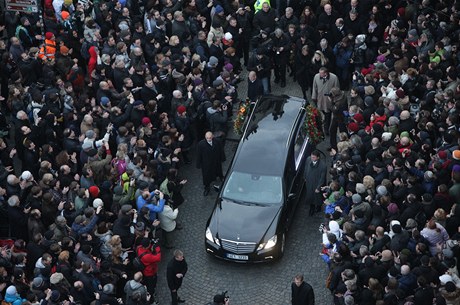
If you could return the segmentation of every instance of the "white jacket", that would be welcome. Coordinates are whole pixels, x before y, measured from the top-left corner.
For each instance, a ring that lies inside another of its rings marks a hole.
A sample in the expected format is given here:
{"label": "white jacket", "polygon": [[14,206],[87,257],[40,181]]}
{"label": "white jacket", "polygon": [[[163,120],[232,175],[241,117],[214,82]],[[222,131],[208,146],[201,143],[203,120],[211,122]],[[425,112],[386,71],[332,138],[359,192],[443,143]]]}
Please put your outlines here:
{"label": "white jacket", "polygon": [[158,215],[160,222],[160,227],[167,232],[172,232],[175,228],[176,227],[176,223],[175,219],[177,218],[178,214],[178,209],[173,210],[169,205],[165,205],[163,211],[160,213]]}

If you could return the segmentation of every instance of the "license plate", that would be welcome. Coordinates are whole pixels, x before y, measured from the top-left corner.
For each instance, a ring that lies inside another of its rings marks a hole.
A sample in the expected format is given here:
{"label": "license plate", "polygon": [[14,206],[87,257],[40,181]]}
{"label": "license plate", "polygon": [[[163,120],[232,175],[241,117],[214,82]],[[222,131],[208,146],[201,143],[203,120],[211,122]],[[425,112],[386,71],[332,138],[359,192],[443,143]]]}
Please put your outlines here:
{"label": "license plate", "polygon": [[240,260],[248,260],[248,256],[246,255],[237,255],[228,253],[226,254],[227,258],[231,259]]}

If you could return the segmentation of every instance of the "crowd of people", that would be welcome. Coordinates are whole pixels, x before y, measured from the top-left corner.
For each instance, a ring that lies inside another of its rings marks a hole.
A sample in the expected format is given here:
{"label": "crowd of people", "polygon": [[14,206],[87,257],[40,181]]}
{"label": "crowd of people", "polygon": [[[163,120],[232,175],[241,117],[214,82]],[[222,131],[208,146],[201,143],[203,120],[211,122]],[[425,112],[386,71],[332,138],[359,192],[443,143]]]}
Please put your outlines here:
{"label": "crowd of people", "polygon": [[[312,191],[313,215],[326,197],[326,222],[323,257],[331,271],[328,285],[337,304],[404,304],[411,295],[414,304],[458,304],[460,282],[456,265],[460,191],[459,108],[460,83],[458,78],[460,2],[453,0],[432,1],[286,0],[163,0],[133,1],[43,0],[38,14],[3,10],[0,23],[0,65],[0,161],[0,196],[3,223],[8,223],[8,235],[15,237],[14,246],[2,248],[0,261],[2,297],[12,304],[93,304],[154,304],[157,271],[162,247],[174,248],[173,231],[182,228],[176,220],[183,197],[180,189],[188,182],[179,175],[181,167],[192,162],[190,151],[197,140],[204,139],[211,146],[224,144],[234,106],[247,96],[237,96],[244,69],[249,72],[247,97],[251,100],[271,92],[272,76],[282,89],[290,81],[297,82],[305,98],[312,92],[312,102],[324,115],[324,132],[330,136],[330,152],[334,159],[329,187],[319,184]],[[177,250],[172,259],[168,282],[173,304],[183,301],[176,294],[187,268],[182,251]],[[204,178],[205,196],[209,193],[210,179],[223,176],[220,171]],[[318,152],[306,165],[315,168],[322,158]],[[225,157],[216,149],[205,146],[208,152],[215,149],[216,165]],[[205,175],[207,159],[198,161]]]}

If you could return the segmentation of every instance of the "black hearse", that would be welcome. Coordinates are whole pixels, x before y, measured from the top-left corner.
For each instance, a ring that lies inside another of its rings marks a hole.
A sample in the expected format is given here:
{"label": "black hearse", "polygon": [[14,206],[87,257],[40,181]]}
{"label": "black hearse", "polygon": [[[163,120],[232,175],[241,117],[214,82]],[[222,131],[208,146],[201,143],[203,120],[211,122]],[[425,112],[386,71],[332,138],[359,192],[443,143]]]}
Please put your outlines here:
{"label": "black hearse", "polygon": [[304,186],[303,171],[305,160],[311,150],[304,125],[306,115],[304,107],[306,102],[302,99],[288,96],[276,96],[268,95],[260,98],[255,104],[245,126],[243,134],[216,201],[215,207],[206,225],[205,241],[206,251],[217,257],[238,262],[266,262],[281,257],[284,253],[286,234],[292,220]]}

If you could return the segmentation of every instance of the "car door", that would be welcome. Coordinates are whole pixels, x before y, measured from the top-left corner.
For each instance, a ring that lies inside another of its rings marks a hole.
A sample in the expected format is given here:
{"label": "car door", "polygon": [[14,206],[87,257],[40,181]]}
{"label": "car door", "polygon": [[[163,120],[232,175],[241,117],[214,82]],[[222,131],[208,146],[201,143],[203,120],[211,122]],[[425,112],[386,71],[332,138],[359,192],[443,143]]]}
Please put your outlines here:
{"label": "car door", "polygon": [[296,126],[293,141],[290,146],[290,151],[288,155],[288,159],[285,177],[286,184],[287,218],[286,222],[288,226],[293,217],[297,205],[300,199],[304,183],[303,174],[303,169],[306,155],[308,148],[308,139],[306,131],[304,127],[305,113],[302,112]]}

